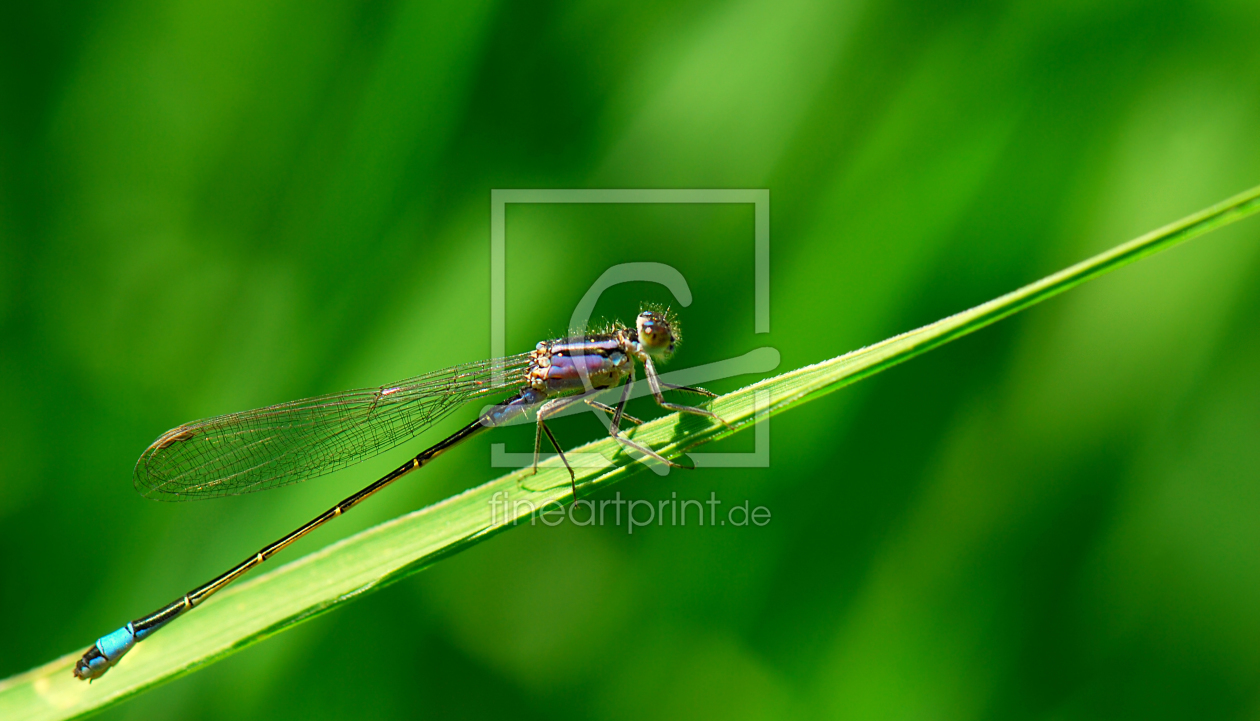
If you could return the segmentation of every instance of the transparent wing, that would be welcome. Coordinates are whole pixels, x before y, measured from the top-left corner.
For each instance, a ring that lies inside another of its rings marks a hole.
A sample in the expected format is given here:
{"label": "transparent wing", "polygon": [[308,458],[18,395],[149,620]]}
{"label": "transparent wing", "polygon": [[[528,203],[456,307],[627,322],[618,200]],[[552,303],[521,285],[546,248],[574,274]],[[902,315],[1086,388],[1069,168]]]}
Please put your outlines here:
{"label": "transparent wing", "polygon": [[287,485],[339,470],[396,446],[426,430],[460,406],[476,398],[521,386],[530,354],[465,364],[373,388],[347,391],[214,417],[178,426],[161,436],[141,454],[132,477],[137,491],[147,497],[164,500],[187,500],[248,493]]}

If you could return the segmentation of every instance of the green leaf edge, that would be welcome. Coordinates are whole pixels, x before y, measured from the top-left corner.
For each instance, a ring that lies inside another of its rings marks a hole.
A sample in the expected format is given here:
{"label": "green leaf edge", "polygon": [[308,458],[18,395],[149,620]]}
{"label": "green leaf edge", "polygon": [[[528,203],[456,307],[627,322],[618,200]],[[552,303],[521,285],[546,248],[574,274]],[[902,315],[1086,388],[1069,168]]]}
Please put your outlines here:
{"label": "green leaf edge", "polygon": [[[532,517],[527,507],[491,523],[489,500],[498,492],[511,504],[526,501],[539,510],[567,502],[569,493],[568,475],[552,460],[534,476],[519,470],[423,509],[392,519],[222,592],[190,614],[139,645],[105,677],[89,685],[73,678],[70,670],[82,649],[0,682],[0,719],[65,719],[97,712],[153,687],[192,672],[365,593],[384,587]],[[668,415],[638,427],[632,436],[673,460],[698,445],[747,429],[761,419],[822,396],[986,326],[1094,278],[1260,211],[1260,188],[1256,187],[981,305],[864,348],[770,378],[713,400],[710,407],[731,425],[727,428],[694,416]],[[597,453],[609,463],[605,468],[577,468],[580,494],[584,496],[640,470],[643,465],[628,458],[614,440],[606,438],[576,449],[577,453]]]}

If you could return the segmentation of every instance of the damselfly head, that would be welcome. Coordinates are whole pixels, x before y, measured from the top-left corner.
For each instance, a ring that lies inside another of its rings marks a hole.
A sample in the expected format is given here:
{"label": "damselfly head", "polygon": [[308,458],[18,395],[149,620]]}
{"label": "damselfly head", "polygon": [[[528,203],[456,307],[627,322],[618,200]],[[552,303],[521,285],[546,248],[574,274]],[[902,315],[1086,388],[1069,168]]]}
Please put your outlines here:
{"label": "damselfly head", "polygon": [[656,307],[649,307],[638,315],[636,322],[637,335],[643,351],[654,358],[665,359],[671,355],[680,341],[680,337],[677,319],[669,310]]}

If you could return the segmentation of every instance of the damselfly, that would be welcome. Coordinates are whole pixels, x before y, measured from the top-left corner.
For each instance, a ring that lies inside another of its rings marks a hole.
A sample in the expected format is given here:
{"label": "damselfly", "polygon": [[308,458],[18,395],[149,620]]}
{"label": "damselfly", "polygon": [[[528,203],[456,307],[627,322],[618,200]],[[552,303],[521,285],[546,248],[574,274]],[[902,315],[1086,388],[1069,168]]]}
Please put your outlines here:
{"label": "damselfly", "polygon": [[[625,446],[667,465],[678,466],[649,448],[621,434],[620,421],[643,422],[623,412],[633,387],[636,361],[641,364],[654,399],[663,408],[723,421],[710,410],[665,402],[665,388],[713,397],[709,390],[666,384],[657,375],[655,363],[669,358],[679,341],[677,321],[668,311],[654,308],[640,313],[633,328],[615,324],[608,332],[540,342],[531,353],[460,365],[375,388],[347,391],[188,423],[166,432],[141,454],[133,474],[134,485],[144,496],[166,500],[186,500],[247,493],[294,483],[337,470],[394,447],[429,428],[467,402],[511,389],[516,393],[481,413],[479,418],[218,577],[194,589],[177,600],[99,639],[76,663],[73,674],[84,681],[99,678],[139,642],[292,543],[476,433],[536,414],[534,472],[542,438],[545,434],[569,472],[575,498],[576,477],[545,420],[576,403],[584,403],[611,415],[610,435]],[[616,407],[596,401],[594,395],[621,385],[622,391]]]}

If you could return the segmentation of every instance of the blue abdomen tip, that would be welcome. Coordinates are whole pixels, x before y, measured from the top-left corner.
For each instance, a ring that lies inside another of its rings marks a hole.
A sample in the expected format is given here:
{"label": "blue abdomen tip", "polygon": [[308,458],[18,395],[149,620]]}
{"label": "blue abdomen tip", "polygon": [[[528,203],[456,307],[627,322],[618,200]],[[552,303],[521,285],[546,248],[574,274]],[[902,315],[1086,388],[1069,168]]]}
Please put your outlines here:
{"label": "blue abdomen tip", "polygon": [[131,623],[97,640],[97,647],[109,662],[113,664],[133,647],[137,639]]}

